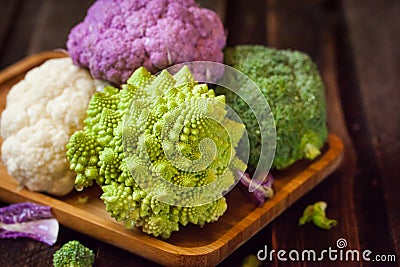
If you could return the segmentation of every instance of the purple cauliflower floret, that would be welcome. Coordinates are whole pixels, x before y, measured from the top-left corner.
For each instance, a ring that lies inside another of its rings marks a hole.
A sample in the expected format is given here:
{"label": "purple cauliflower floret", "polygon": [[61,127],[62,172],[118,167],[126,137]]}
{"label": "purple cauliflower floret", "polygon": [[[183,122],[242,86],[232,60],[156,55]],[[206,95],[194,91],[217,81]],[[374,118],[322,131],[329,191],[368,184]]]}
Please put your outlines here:
{"label": "purple cauliflower floret", "polygon": [[72,29],[68,37],[67,48],[71,58],[76,65],[89,68],[93,76],[97,78],[110,81],[116,84],[125,83],[134,70],[142,66],[154,73],[169,66],[179,63],[190,61],[208,61],[223,62],[222,50],[227,42],[222,22],[214,11],[200,7],[194,0],[98,0],[90,7],[84,20]]}

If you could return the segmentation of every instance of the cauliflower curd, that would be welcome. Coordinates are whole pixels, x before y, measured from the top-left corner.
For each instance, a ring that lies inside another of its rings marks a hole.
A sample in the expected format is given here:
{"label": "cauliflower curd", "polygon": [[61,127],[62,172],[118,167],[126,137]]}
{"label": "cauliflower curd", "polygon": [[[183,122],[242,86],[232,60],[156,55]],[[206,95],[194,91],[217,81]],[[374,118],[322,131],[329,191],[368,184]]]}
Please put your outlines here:
{"label": "cauliflower curd", "polygon": [[90,7],[84,20],[73,28],[68,36],[67,47],[70,55],[76,65],[88,68],[94,77],[118,84],[125,83],[133,71],[142,66],[153,73],[175,64],[190,61],[210,61],[223,62],[223,50],[226,43],[226,38],[223,25],[219,17],[214,11],[199,7],[195,0],[154,0],[150,1],[136,0],[98,0]]}
{"label": "cauliflower curd", "polygon": [[87,106],[96,89],[98,82],[92,78],[88,72],[73,65],[70,58],[59,58],[50,60],[28,72],[23,80],[13,86],[7,96],[6,107],[1,116],[1,136],[4,140],[1,149],[1,157],[7,168],[8,173],[16,179],[21,186],[26,186],[29,190],[46,192],[55,195],[65,195],[73,189],[75,177],[75,173],[69,169],[69,165],[66,155],[66,145],[71,134],[77,130],[83,128],[83,121],[86,116]]}

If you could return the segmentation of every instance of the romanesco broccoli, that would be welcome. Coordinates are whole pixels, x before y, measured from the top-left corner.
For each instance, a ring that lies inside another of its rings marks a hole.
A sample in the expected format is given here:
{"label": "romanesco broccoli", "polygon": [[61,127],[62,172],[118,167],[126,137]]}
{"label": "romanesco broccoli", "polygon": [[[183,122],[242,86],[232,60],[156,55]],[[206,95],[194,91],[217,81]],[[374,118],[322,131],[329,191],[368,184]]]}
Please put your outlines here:
{"label": "romanesco broccoli", "polygon": [[54,253],[53,258],[53,263],[54,267],[92,267],[95,261],[95,256],[93,251],[83,245],[77,240],[73,240],[65,244],[58,250]]}
{"label": "romanesco broccoli", "polygon": [[[317,69],[310,57],[300,51],[278,50],[257,45],[243,45],[225,49],[225,63],[247,75],[260,89],[268,101],[276,124],[276,150],[272,168],[283,169],[302,158],[313,159],[318,156],[327,136],[325,99],[324,98],[324,86]],[[249,136],[251,152],[250,153],[249,166],[256,168],[260,153],[261,137],[257,121],[248,105],[234,93],[221,87],[217,87],[215,92],[225,94],[228,105],[238,113],[246,126]]]}
{"label": "romanesco broccoli", "polygon": [[[90,102],[84,129],[75,133],[71,138],[67,146],[71,169],[78,173],[75,184],[78,189],[92,185],[94,181],[101,186],[103,193],[101,198],[106,205],[106,209],[116,220],[124,223],[127,228],[141,227],[142,231],[158,237],[167,238],[182,225],[193,223],[201,226],[208,222],[216,221],[228,208],[223,193],[235,184],[236,169],[244,171],[247,165],[236,157],[235,149],[244,132],[244,125],[229,119],[224,104],[225,100],[224,96],[218,96],[204,84],[197,84],[188,68],[184,67],[173,76],[166,69],[157,76],[151,75],[143,66],[134,72],[120,91],[112,87],[108,87],[102,92],[97,92]],[[194,188],[202,188],[206,185],[212,193],[190,190]],[[170,193],[170,187],[175,187],[184,191],[177,193]]]}

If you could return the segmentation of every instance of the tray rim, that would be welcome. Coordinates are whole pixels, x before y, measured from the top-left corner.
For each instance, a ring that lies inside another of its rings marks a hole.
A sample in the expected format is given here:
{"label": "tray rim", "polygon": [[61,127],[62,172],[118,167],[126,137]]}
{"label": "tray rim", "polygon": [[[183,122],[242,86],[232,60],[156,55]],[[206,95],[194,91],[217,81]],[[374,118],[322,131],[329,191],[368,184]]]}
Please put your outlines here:
{"label": "tray rim", "polygon": [[[65,211],[74,206],[59,199],[43,194],[29,191],[25,189],[19,189],[17,185],[5,186],[0,182],[0,199],[6,202],[13,202],[30,201],[51,206],[54,214],[60,223],[77,231],[129,251],[135,254],[165,265],[183,266],[214,265],[219,263],[288,208],[306,193],[315,187],[338,167],[342,161],[344,153],[343,148],[343,143],[339,137],[329,132],[328,139],[328,150],[281,188],[274,196],[274,204],[268,201],[261,207],[256,208],[239,222],[224,233],[216,240],[208,244],[197,247],[189,247],[179,246],[169,243],[165,240],[158,239],[144,234],[134,235],[128,230],[122,232],[116,231],[121,236],[132,238],[143,245],[143,251],[131,250],[128,242],[124,245],[115,244],[113,238],[102,236],[94,231],[82,232],[78,223],[91,224],[95,223],[96,228],[105,229],[103,225],[98,222],[95,215],[81,214],[82,210],[78,209],[74,221],[66,221],[62,218],[72,214]],[[68,56],[64,53],[56,51],[45,51],[27,57],[0,71],[0,85],[49,59]],[[169,255],[169,257],[157,255],[157,251],[151,249],[157,249]],[[115,221],[104,220],[105,225],[116,223]],[[268,216],[268,211],[275,210],[272,216]],[[0,167],[6,171],[6,167],[1,162]],[[241,233],[246,230],[246,235]],[[94,220],[88,220],[94,216]]]}

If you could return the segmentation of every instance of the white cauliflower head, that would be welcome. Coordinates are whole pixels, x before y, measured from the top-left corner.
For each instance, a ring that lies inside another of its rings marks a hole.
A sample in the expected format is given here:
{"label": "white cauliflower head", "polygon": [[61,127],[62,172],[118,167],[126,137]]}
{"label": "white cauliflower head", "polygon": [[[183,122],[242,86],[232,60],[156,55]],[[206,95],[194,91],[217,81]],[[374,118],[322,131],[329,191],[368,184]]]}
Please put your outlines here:
{"label": "white cauliflower head", "polygon": [[66,155],[66,145],[72,133],[83,128],[83,121],[86,116],[86,109],[91,98],[100,82],[92,78],[86,70],[74,66],[70,57],[47,60],[44,64],[29,71],[23,80],[13,86],[7,96],[6,107],[1,116],[1,135],[4,140],[1,149],[1,158],[7,167],[8,173],[16,179],[22,186],[26,186],[29,190],[46,192],[55,195],[64,195],[70,192],[74,185],[75,173],[69,170],[69,165]]}

